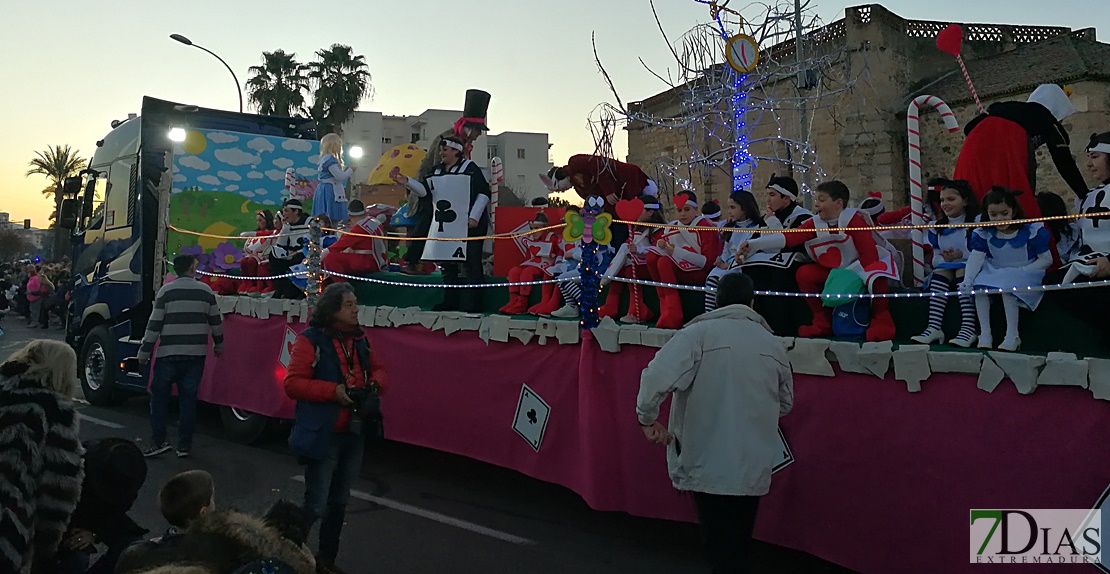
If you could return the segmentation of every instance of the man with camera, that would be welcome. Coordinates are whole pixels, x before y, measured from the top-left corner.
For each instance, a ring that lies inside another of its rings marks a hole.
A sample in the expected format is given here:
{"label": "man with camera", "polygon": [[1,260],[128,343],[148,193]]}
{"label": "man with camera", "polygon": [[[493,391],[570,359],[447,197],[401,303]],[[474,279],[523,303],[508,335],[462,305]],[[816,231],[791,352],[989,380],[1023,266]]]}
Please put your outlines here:
{"label": "man with camera", "polygon": [[365,335],[358,323],[358,307],[354,292],[349,283],[337,283],[326,287],[311,314],[308,328],[298,335],[293,346],[284,384],[287,395],[296,401],[294,426],[288,442],[300,463],[306,465],[304,507],[313,522],[320,519],[318,563],[318,572],[341,572],[335,566],[340,538],[351,488],[361,469],[366,435],[375,431],[381,419],[378,398],[385,389],[386,374],[379,356],[371,350]]}

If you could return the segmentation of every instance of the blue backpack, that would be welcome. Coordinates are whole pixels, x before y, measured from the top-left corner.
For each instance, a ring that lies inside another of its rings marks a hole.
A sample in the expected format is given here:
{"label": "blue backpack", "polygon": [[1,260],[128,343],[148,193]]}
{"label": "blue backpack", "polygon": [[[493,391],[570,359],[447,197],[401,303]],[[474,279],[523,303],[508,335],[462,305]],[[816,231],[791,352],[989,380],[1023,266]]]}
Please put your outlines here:
{"label": "blue backpack", "polygon": [[870,320],[870,302],[865,299],[856,299],[848,303],[837,306],[833,309],[832,326],[833,336],[840,338],[861,340],[865,339]]}

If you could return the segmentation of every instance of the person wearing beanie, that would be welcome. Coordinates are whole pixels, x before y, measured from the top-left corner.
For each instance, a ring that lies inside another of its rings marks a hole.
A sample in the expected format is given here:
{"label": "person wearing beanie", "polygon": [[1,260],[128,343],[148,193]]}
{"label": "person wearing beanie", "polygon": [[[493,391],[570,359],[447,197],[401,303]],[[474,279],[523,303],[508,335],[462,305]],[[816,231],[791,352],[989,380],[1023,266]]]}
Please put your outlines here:
{"label": "person wearing beanie", "polygon": [[[385,236],[381,220],[369,216],[363,202],[356,199],[348,203],[348,216],[352,226],[333,244],[324,250],[321,264],[324,272],[341,273],[348,275],[377,273],[386,267],[386,242],[381,238]],[[331,274],[331,279],[337,282],[344,282],[346,278]]]}
{"label": "person wearing beanie", "polygon": [[[525,261],[511,269],[508,274],[508,283],[528,282],[552,278],[554,265],[561,252],[561,239],[554,231],[548,230],[521,237],[518,244],[526,256]],[[543,300],[551,299],[555,284],[544,284],[543,289],[543,298],[540,304],[529,306],[529,298],[533,285],[509,285],[510,301],[498,311],[503,314],[516,315],[541,311],[543,307]],[[535,231],[549,226],[549,219],[545,213],[540,210],[530,223],[530,228]]]}

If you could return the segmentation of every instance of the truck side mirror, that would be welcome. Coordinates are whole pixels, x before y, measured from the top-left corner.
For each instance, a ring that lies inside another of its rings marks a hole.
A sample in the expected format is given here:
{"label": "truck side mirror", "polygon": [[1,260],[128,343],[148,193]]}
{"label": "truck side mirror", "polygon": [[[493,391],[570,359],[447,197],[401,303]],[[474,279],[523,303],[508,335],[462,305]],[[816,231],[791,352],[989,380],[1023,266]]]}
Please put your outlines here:
{"label": "truck side mirror", "polygon": [[58,225],[63,229],[72,230],[76,228],[78,214],[79,204],[78,200],[74,199],[63,199],[61,203],[60,210],[58,216]]}
{"label": "truck side mirror", "polygon": [[68,177],[64,180],[63,187],[63,193],[67,196],[74,197],[82,190],[82,179],[79,175],[74,177]]}

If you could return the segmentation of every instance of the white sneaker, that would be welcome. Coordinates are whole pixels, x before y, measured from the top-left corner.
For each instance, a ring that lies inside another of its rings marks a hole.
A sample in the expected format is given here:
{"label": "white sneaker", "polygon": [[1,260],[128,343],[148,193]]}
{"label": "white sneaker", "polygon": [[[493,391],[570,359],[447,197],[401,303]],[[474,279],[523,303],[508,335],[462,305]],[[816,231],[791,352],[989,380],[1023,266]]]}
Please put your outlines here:
{"label": "white sneaker", "polygon": [[929,328],[921,334],[910,338],[910,340],[920,344],[938,344],[943,342],[944,334],[942,330]]}
{"label": "white sneaker", "polygon": [[1006,337],[997,349],[1011,352],[1016,352],[1020,348],[1021,342],[1020,337],[1015,336],[1013,337]]}
{"label": "white sneaker", "polygon": [[629,324],[641,324],[643,321],[636,317],[630,314],[620,317],[619,321],[620,323]]}
{"label": "white sneaker", "polygon": [[579,316],[579,310],[577,306],[568,304],[559,309],[556,310],[551,313],[551,317],[562,318],[575,318]]}
{"label": "white sneaker", "polygon": [[980,335],[978,338],[978,345],[977,345],[979,349],[993,349],[993,338],[988,335]]}

